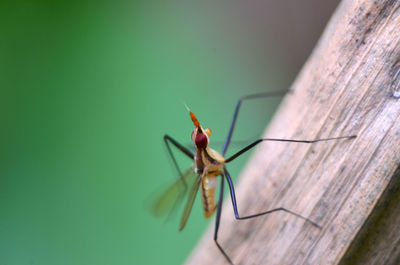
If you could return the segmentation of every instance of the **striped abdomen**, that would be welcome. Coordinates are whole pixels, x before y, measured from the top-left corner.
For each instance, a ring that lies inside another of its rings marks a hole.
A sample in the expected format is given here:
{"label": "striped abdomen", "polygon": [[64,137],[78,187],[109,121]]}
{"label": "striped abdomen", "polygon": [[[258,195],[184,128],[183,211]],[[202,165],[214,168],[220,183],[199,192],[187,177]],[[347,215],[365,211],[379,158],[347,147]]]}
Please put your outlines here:
{"label": "striped abdomen", "polygon": [[216,207],[215,202],[215,193],[217,185],[217,177],[212,175],[205,175],[207,176],[203,176],[201,186],[202,199],[203,207],[205,218],[209,218],[213,213]]}

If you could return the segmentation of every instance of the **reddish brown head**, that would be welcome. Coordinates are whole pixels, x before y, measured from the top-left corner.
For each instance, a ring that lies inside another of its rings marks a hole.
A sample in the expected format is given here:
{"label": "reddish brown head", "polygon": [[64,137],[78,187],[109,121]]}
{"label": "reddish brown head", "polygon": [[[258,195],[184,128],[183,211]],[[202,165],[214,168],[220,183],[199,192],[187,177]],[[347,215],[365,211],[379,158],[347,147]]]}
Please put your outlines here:
{"label": "reddish brown head", "polygon": [[192,139],[197,148],[205,148],[208,146],[209,142],[209,135],[211,134],[211,130],[210,129],[206,129],[204,130],[200,125],[195,115],[190,110],[190,116],[192,121],[196,128],[194,130],[192,134]]}
{"label": "reddish brown head", "polygon": [[194,141],[197,148],[206,148],[208,144],[208,138],[205,134],[201,133],[198,133],[196,136]]}

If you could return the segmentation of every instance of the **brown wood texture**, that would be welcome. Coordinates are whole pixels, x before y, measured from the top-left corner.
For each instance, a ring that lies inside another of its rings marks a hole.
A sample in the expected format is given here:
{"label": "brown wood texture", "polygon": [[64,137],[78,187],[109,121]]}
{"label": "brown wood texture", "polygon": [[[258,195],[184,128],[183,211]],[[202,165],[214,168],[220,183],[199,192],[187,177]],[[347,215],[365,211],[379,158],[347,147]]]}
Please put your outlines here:
{"label": "brown wood texture", "polygon": [[[320,224],[323,229],[319,229],[283,211],[250,220],[238,221],[234,219],[230,198],[226,197],[223,208],[219,241],[236,264],[399,264],[400,256],[400,209],[399,205],[400,125],[400,101],[392,97],[391,85],[393,76],[400,59],[400,1],[345,0],[339,5],[314,51],[300,73],[292,87],[293,93],[286,96],[264,136],[297,139],[311,139],[358,134],[356,139],[307,144],[267,142],[257,148],[236,185],[239,212],[243,216],[282,206],[308,217]],[[214,222],[210,222],[210,226],[185,264],[228,264],[213,242]]]}

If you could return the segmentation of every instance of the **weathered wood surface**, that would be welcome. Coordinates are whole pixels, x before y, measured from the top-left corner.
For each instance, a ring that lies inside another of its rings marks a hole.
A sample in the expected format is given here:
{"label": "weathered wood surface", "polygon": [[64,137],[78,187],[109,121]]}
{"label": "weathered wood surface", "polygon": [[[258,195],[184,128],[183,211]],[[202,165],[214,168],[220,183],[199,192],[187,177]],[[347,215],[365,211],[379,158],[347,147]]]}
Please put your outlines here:
{"label": "weathered wood surface", "polygon": [[[399,193],[400,177],[399,173],[400,157],[400,101],[392,97],[391,90],[392,77],[400,60],[400,1],[345,0],[339,6],[329,23],[317,46],[292,87],[294,93],[287,95],[264,136],[298,139],[309,139],[358,134],[357,139],[309,144],[265,142],[257,149],[244,170],[236,187],[240,215],[247,215],[282,206],[309,217],[321,225],[321,230],[285,213],[276,213],[250,220],[235,221],[230,200],[226,198],[224,202],[219,240],[236,264],[399,264],[400,256],[400,198]],[[214,221],[209,228],[189,258],[186,264],[228,264],[213,242]]]}

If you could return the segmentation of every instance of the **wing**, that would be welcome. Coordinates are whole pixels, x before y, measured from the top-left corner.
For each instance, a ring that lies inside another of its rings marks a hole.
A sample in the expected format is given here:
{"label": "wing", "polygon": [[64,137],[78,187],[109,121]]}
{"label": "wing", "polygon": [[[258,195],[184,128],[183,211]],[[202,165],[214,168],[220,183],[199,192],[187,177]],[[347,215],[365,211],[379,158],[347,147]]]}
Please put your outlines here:
{"label": "wing", "polygon": [[152,204],[151,209],[152,214],[157,217],[161,217],[173,211],[177,207],[184,197],[187,192],[189,186],[189,189],[197,179],[198,174],[194,172],[194,165],[190,167],[183,173],[182,178],[180,178],[176,181],[166,190],[162,194],[156,201]]}
{"label": "wing", "polygon": [[190,191],[187,202],[185,206],[183,214],[181,220],[179,231],[183,230],[183,229],[185,226],[189,216],[198,191],[201,182],[201,178],[199,174],[197,177],[197,178]]}

